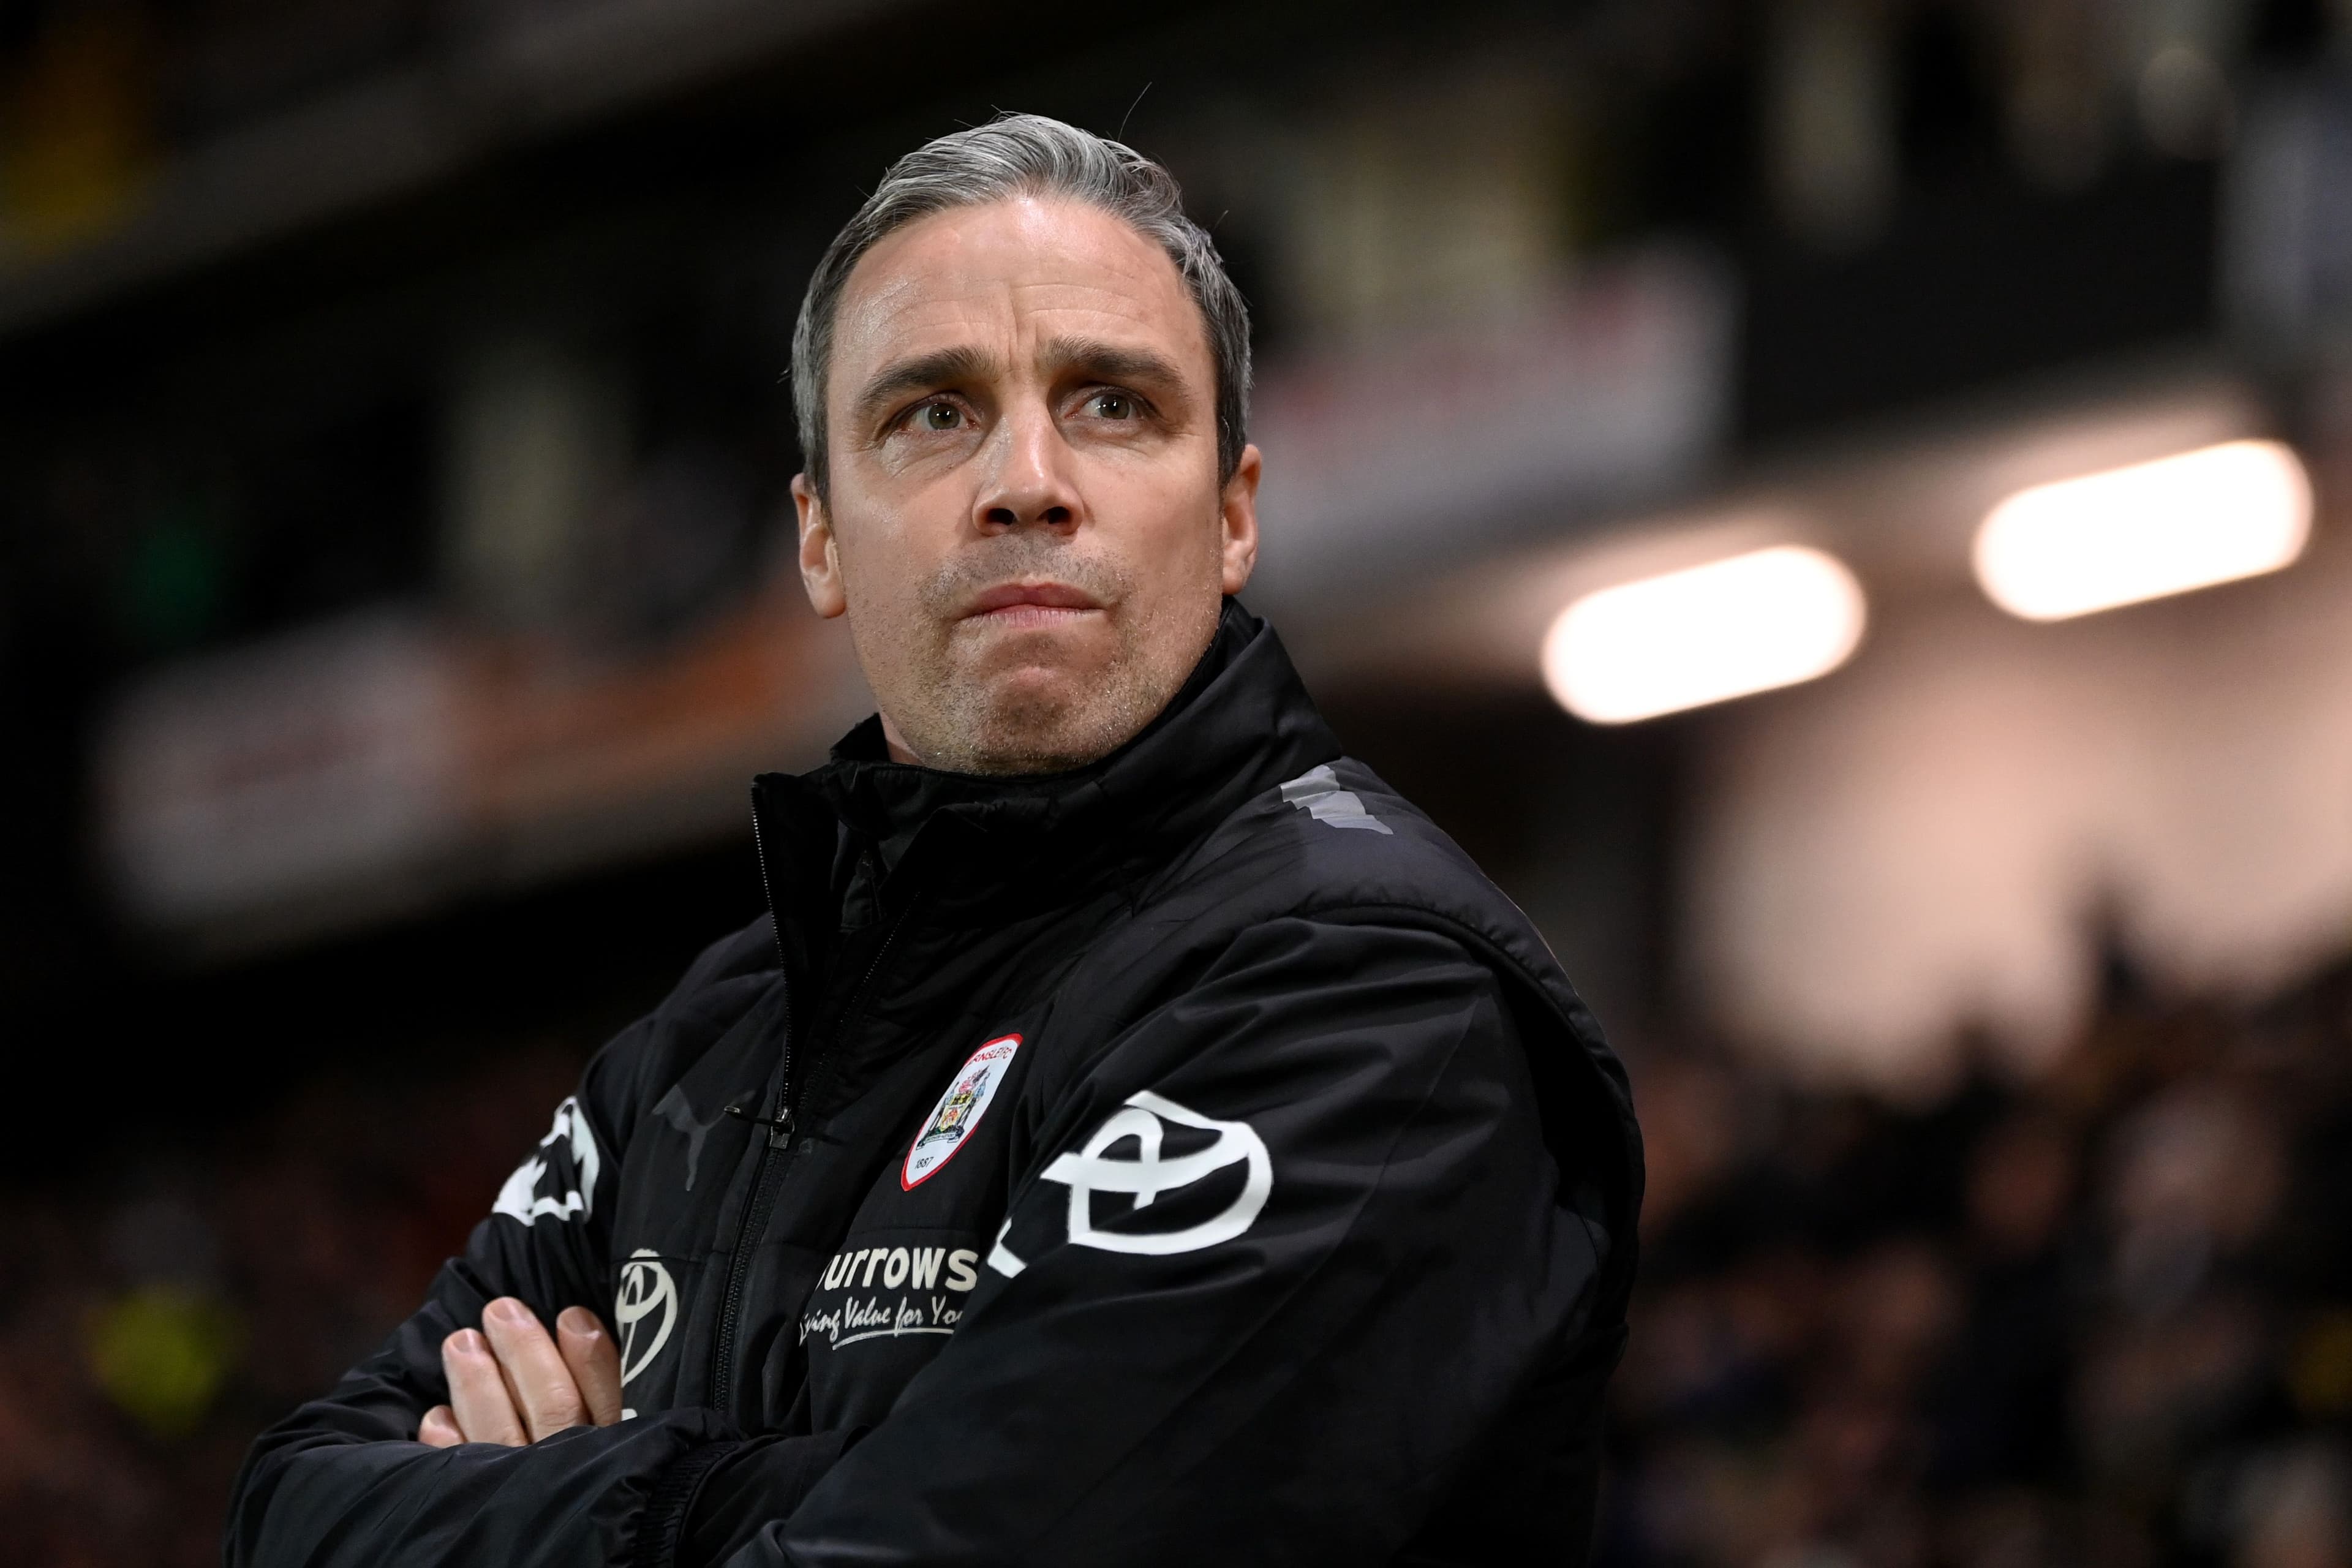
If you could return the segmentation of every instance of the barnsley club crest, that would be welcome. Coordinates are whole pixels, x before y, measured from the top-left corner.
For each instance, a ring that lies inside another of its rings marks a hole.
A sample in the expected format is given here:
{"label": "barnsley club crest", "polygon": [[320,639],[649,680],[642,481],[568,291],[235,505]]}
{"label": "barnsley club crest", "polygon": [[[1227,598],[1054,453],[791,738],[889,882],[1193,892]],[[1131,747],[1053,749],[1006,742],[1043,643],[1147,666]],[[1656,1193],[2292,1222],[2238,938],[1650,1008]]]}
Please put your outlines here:
{"label": "barnsley club crest", "polygon": [[948,1162],[974,1130],[1008,1070],[1023,1037],[1013,1033],[988,1041],[962,1066],[922,1127],[908,1152],[902,1174],[902,1188],[910,1191]]}

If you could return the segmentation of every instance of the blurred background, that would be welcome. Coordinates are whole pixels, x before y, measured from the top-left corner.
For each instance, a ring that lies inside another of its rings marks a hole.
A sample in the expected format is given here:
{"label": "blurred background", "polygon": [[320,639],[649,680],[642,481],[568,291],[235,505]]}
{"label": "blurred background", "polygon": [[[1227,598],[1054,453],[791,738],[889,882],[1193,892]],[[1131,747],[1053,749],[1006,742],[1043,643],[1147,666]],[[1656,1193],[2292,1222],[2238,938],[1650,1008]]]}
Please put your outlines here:
{"label": "blurred background", "polygon": [[1614,1407],[1600,1559],[1608,1565],[2323,1565],[2352,1563],[2352,16],[2344,0],[1467,0],[1096,7],[797,0],[0,0],[0,1524],[16,1562],[142,1566],[210,1562],[227,1482],[249,1436],[374,1344],[479,1215],[589,1052],[761,902],[748,834],[748,776],[812,763],[866,703],[842,637],[809,616],[789,570],[787,337],[809,265],[891,156],[1008,106],[1120,133],[1174,167],[1256,310],[1265,548],[1253,606],[1276,621],[1344,740],[1444,823],[1539,922],[1629,1058],[1652,1147],[1645,1278]]}

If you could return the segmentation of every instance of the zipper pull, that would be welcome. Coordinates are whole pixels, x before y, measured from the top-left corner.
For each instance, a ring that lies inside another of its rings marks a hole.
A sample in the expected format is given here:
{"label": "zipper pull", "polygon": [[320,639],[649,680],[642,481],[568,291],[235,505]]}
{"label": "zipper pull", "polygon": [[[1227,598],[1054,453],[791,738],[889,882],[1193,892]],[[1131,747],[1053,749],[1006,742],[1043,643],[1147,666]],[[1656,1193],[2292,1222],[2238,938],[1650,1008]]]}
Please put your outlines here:
{"label": "zipper pull", "polygon": [[765,1119],[753,1116],[740,1104],[727,1106],[725,1113],[755,1126],[768,1129],[768,1148],[777,1151],[789,1150],[796,1129],[791,1110],[785,1108],[775,1119]]}

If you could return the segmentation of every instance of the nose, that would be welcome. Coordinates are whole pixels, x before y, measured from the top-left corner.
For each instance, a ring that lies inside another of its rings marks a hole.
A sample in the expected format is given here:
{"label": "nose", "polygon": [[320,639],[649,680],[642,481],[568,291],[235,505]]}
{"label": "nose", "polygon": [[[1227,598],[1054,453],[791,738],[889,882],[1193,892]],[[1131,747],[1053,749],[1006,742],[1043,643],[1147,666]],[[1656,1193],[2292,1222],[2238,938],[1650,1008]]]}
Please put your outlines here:
{"label": "nose", "polygon": [[995,532],[1038,524],[1057,531],[1074,531],[1083,519],[1084,506],[1069,465],[1070,452],[1048,410],[1038,406],[1004,420],[997,429],[998,459],[976,499],[976,521],[983,532]]}

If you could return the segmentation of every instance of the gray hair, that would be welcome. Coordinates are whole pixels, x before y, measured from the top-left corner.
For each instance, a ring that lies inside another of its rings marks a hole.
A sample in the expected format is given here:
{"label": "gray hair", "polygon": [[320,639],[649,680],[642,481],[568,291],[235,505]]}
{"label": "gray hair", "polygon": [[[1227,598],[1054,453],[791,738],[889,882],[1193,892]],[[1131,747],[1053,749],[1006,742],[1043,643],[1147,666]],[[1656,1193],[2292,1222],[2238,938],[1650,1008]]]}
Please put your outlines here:
{"label": "gray hair", "polygon": [[839,298],[857,261],[886,236],[912,222],[940,212],[1025,195],[1062,197],[1087,204],[1124,221],[1166,251],[1202,313],[1216,374],[1215,402],[1221,483],[1236,471],[1244,442],[1252,366],[1247,308],[1206,232],[1183,214],[1179,185],[1165,168],[1125,145],[1041,115],[1006,113],[986,124],[939,138],[901,157],[826,248],[808,285],[793,338],[792,381],[803,466],[819,496],[828,491],[826,386]]}

